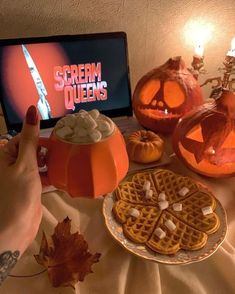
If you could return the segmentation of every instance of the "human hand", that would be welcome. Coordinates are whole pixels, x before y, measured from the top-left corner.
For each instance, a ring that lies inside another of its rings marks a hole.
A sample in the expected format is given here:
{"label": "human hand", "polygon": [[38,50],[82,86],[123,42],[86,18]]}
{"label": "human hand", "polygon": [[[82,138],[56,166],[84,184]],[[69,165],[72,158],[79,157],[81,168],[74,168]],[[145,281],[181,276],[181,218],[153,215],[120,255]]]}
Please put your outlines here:
{"label": "human hand", "polygon": [[19,251],[21,255],[36,236],[41,221],[42,213],[41,196],[42,188],[40,178],[38,171],[37,158],[37,147],[39,131],[39,120],[37,110],[35,106],[31,106],[28,110],[24,122],[21,134],[13,138],[6,144],[0,148],[0,252],[4,250]]}

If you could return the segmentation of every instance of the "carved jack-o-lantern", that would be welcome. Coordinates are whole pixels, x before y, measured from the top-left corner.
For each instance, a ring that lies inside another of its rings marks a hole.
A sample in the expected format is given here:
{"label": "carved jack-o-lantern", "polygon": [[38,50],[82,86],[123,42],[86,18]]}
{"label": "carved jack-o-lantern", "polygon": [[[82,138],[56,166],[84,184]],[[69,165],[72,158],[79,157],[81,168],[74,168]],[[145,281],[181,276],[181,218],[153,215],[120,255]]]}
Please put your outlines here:
{"label": "carved jack-o-lantern", "polygon": [[168,60],[166,63],[159,67],[154,69],[142,77],[137,84],[133,96],[133,108],[136,116],[141,125],[142,125],[148,129],[155,131],[166,132],[172,132],[180,117],[190,110],[195,106],[202,104],[203,100],[201,89],[193,75],[188,71],[181,57],[176,57]]}
{"label": "carved jack-o-lantern", "polygon": [[175,152],[182,161],[191,169],[201,174],[212,177],[218,177],[235,175],[235,93],[225,90],[223,90],[221,97],[215,101],[207,103],[188,113],[181,119],[175,129],[173,136],[173,145]]}

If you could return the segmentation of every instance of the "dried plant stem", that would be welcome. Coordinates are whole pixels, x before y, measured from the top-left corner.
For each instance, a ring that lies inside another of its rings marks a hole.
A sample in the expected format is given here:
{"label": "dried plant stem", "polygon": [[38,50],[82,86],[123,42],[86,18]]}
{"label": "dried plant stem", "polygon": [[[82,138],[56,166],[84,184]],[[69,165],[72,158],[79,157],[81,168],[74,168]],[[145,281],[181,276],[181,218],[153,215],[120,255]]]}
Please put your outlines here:
{"label": "dried plant stem", "polygon": [[28,278],[37,276],[47,271],[47,269],[45,269],[40,272],[30,275],[13,275],[9,274],[8,277],[21,278]]}

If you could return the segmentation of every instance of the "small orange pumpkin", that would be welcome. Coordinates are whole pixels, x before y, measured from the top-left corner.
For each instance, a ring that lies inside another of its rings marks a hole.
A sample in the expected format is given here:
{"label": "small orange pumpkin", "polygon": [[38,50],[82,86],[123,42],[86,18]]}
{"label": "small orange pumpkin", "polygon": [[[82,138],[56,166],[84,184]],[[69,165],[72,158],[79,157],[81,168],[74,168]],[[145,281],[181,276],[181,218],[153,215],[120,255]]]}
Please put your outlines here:
{"label": "small orange pumpkin", "polygon": [[127,142],[127,150],[129,157],[130,160],[140,163],[148,163],[159,160],[162,155],[164,142],[163,141],[158,135],[151,131],[141,130],[140,130],[133,133],[128,137]]}
{"label": "small orange pumpkin", "polygon": [[201,89],[198,83],[191,73],[187,69],[185,64],[181,57],[177,57],[173,58],[170,58],[166,63],[159,67],[152,70],[142,77],[137,84],[133,96],[133,108],[137,119],[142,126],[155,132],[163,132],[167,133],[172,132],[179,119],[187,112],[193,108],[203,103],[203,98]]}

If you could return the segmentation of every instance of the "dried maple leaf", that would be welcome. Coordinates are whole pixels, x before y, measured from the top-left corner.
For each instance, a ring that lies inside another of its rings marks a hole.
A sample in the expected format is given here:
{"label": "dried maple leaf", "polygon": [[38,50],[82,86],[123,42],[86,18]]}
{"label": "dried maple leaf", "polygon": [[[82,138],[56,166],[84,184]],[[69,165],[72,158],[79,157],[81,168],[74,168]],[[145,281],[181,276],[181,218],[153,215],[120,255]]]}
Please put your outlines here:
{"label": "dried maple leaf", "polygon": [[71,221],[68,217],[62,222],[57,224],[54,232],[49,243],[44,232],[43,235],[39,254],[34,256],[37,262],[47,268],[49,278],[51,282],[54,287],[58,287],[63,286],[63,287],[70,286],[74,288],[76,283],[79,281],[83,281],[85,277],[88,273],[92,273],[91,267],[93,263],[98,262],[101,254],[97,253],[93,255],[88,252],[88,244],[84,239],[82,235],[77,232],[73,234],[70,233],[71,225]]}

